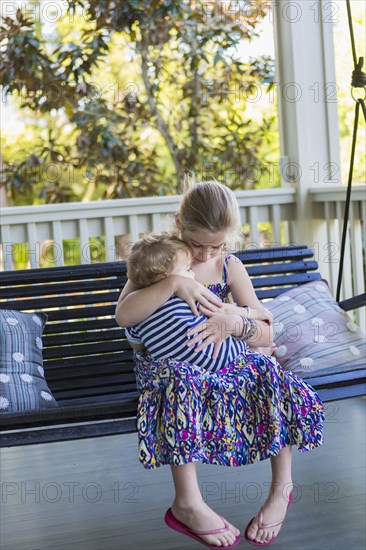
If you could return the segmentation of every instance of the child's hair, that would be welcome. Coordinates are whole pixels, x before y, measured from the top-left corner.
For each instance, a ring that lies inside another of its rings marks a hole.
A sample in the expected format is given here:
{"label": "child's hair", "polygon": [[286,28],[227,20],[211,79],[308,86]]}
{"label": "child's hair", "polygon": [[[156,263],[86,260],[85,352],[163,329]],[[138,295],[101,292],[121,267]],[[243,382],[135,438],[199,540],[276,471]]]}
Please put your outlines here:
{"label": "child's hair", "polygon": [[183,228],[192,231],[199,229],[203,229],[211,233],[216,233],[222,231],[227,232],[231,240],[240,238],[242,231],[240,220],[240,214],[238,204],[235,196],[232,190],[213,179],[206,181],[198,181],[193,174],[186,174],[183,181],[183,196],[178,213],[178,218]]}
{"label": "child's hair", "polygon": [[188,245],[175,235],[167,232],[146,235],[137,241],[133,246],[127,260],[127,276],[135,285],[141,288],[151,285],[168,276],[174,268],[178,255],[178,251],[183,251],[191,259],[191,250]]}

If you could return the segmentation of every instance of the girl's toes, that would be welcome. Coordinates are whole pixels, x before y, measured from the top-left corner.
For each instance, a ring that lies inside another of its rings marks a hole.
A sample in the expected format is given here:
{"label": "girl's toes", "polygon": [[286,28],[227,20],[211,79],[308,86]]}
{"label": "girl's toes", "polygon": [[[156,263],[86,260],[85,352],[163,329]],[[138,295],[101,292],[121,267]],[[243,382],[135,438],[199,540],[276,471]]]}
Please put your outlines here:
{"label": "girl's toes", "polygon": [[235,542],[237,535],[233,533],[230,533],[229,536],[229,544],[233,544]]}
{"label": "girl's toes", "polygon": [[272,539],[273,535],[274,537],[274,532],[270,532],[267,534],[266,541],[267,542]]}
{"label": "girl's toes", "polygon": [[236,538],[236,537],[240,535],[240,530],[231,524],[229,524],[229,529],[231,530],[227,533],[229,534],[233,537],[233,541],[232,541],[233,543]]}
{"label": "girl's toes", "polygon": [[260,542],[262,541],[263,531],[264,530],[259,529],[257,532],[256,537],[255,535],[255,540],[256,542]]}
{"label": "girl's toes", "polygon": [[257,534],[257,530],[252,526],[248,529],[248,538],[253,539],[255,539]]}
{"label": "girl's toes", "polygon": [[229,544],[225,536],[226,535],[224,535],[221,540],[221,547],[225,548],[225,546],[226,548]]}
{"label": "girl's toes", "polygon": [[227,535],[226,533],[225,540],[226,538],[225,542],[226,546],[228,546],[232,544],[234,542],[235,538],[231,533],[228,533]]}
{"label": "girl's toes", "polygon": [[231,543],[234,539],[234,535],[229,530],[228,532],[223,534],[224,539],[226,543],[231,544]]}
{"label": "girl's toes", "polygon": [[267,539],[267,533],[268,532],[264,531],[261,537],[260,543],[261,541],[261,543],[265,543]]}

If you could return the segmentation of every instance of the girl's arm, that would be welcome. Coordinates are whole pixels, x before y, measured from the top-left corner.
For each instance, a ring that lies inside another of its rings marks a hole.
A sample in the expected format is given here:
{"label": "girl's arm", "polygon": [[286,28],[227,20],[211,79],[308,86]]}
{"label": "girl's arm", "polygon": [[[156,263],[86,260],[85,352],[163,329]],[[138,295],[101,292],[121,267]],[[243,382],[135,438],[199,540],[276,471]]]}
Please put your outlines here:
{"label": "girl's arm", "polygon": [[169,277],[151,286],[140,289],[129,280],[127,282],[121,293],[116,306],[115,315],[117,323],[123,327],[128,327],[141,322],[151,315],[169,299],[174,292],[172,281]]}
{"label": "girl's arm", "polygon": [[[238,306],[232,303],[224,303],[219,313],[228,314],[235,314],[239,315],[243,317],[247,317],[253,320],[260,321],[265,321],[269,323],[273,323],[273,316],[271,312],[262,306],[259,310],[251,307],[249,313],[247,308],[243,306]],[[207,312],[204,307],[199,306],[199,311],[205,315],[209,316],[213,313]]]}
{"label": "girl's arm", "polygon": [[197,301],[208,309],[215,310],[222,305],[222,301],[203,285],[193,279],[178,275],[171,275],[158,282],[151,286],[140,289],[130,281],[128,280],[119,298],[115,312],[116,322],[123,327],[128,327],[143,321],[158,309],[174,294],[186,301],[194,314],[199,315],[196,304]]}
{"label": "girl's arm", "polygon": [[[246,305],[256,310],[262,311],[265,319],[266,317],[266,310],[259,301],[256,295],[251,281],[247,271],[240,260],[234,256],[231,256],[228,262],[228,284],[230,287],[234,300],[239,307]],[[257,315],[257,319],[259,317],[256,321],[258,328],[257,334],[253,336],[253,338],[247,340],[248,344],[252,346],[270,346],[273,342],[273,327],[270,319],[266,321],[260,319],[260,315]]]}
{"label": "girl's arm", "polygon": [[[217,353],[219,352],[221,343],[229,334],[239,339],[243,331],[243,322],[241,317],[247,317],[255,321],[257,328],[256,334],[245,340],[253,348],[272,348],[274,345],[273,336],[272,314],[268,310],[264,310],[250,308],[250,315],[248,316],[248,312],[246,308],[237,306],[233,304],[224,304],[219,313],[215,313],[203,307],[199,307],[200,312],[213,322],[213,327],[220,331],[224,338],[216,339],[217,345]],[[196,334],[200,325],[196,325],[190,334]],[[207,321],[205,324],[206,328],[209,324]],[[266,344],[269,339],[270,344]],[[236,321],[239,317],[239,323]],[[269,353],[267,351],[262,353]]]}
{"label": "girl's arm", "polygon": [[[224,304],[220,310],[214,310],[214,313],[210,312],[204,308],[200,307],[201,313],[207,316],[208,320],[190,329],[186,334],[193,337],[190,341],[190,345],[199,344],[195,349],[198,353],[210,343],[214,343],[214,349],[213,358],[217,357],[223,341],[230,335],[236,337],[240,337],[243,331],[243,321],[240,316],[247,316],[247,311],[243,306],[249,306],[251,310],[255,311],[257,327],[257,333],[251,338],[246,340],[249,346],[254,347],[271,347],[273,343],[273,329],[271,320],[272,316],[261,304],[257,298],[252,284],[248,274],[241,261],[234,256],[229,259],[228,266],[228,283],[234,299],[238,305],[228,304]],[[268,321],[258,320],[261,319],[268,319]]]}

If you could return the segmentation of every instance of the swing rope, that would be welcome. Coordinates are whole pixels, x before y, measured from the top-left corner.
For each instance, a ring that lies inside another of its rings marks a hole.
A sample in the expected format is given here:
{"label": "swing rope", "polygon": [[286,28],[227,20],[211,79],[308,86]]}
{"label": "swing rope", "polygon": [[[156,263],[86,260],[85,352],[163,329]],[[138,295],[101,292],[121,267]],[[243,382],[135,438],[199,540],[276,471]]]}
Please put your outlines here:
{"label": "swing rope", "polygon": [[[351,153],[346,199],[342,235],[339,271],[337,284],[336,299],[339,303],[342,280],[346,240],[349,217],[349,213],[354,164],[359,117],[360,105],[362,109],[365,121],[366,121],[366,107],[365,103],[366,93],[366,75],[363,71],[364,58],[360,57],[357,63],[357,60],[353,24],[350,4],[350,0],[346,0],[348,20],[351,42],[354,67],[352,74],[351,89],[351,93],[352,97],[356,103],[355,108],[355,113]],[[363,98],[355,98],[354,91],[355,88],[363,88],[365,93]]]}

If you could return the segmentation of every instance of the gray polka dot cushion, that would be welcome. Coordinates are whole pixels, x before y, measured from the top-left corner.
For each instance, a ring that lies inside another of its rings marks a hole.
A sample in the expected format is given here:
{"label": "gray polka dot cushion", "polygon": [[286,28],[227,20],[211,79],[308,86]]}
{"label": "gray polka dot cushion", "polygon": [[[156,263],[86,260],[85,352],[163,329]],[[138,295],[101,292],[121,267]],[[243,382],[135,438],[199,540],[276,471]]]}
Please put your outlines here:
{"label": "gray polka dot cushion", "polygon": [[14,310],[0,309],[0,412],[36,411],[59,406],[52,395],[44,377],[42,350],[42,333],[48,316],[41,314],[24,313]]}
{"label": "gray polka dot cushion", "polygon": [[299,374],[304,378],[316,374],[339,373],[358,368],[365,368],[366,350],[366,336],[353,321],[350,316],[339,307],[331,295],[328,285],[325,280],[321,280],[302,285],[291,290],[270,301],[265,302],[264,306],[271,311],[274,317],[274,325],[275,341],[277,348],[275,355],[280,364],[286,369]]}

